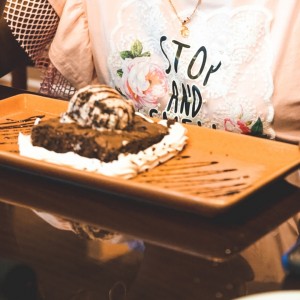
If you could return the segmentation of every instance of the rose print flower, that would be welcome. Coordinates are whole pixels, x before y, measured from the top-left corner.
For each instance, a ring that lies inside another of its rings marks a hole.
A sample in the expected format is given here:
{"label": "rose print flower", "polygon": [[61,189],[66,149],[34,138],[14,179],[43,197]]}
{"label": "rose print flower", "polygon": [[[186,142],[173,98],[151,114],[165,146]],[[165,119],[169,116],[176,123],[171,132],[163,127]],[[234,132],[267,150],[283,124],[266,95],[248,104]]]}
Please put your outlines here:
{"label": "rose print flower", "polygon": [[236,121],[233,120],[229,118],[225,118],[224,121],[224,127],[226,131],[242,133],[243,134],[248,134],[252,131],[251,130],[248,126],[247,123],[239,119]]}
{"label": "rose print flower", "polygon": [[166,94],[168,88],[167,85],[166,75],[160,66],[154,63],[149,52],[143,52],[143,47],[141,41],[135,41],[132,45],[130,50],[125,50],[120,53],[121,58],[123,59],[121,69],[117,70],[118,74],[121,78],[119,84],[120,84],[119,89],[123,95],[133,100],[136,108],[139,109],[143,107],[154,107],[158,105],[158,100]]}
{"label": "rose print flower", "polygon": [[256,136],[262,136],[263,134],[263,126],[262,122],[260,118],[257,119],[256,122],[249,122],[251,121],[246,122],[239,119],[235,121],[229,118],[225,118],[224,121],[224,129],[227,131],[240,133],[244,134],[248,134]]}
{"label": "rose print flower", "polygon": [[167,91],[167,83],[165,74],[162,69],[158,66],[152,63],[150,58],[142,57],[138,57],[140,58],[128,59],[125,60],[122,69],[123,73],[121,82],[122,86],[120,87],[122,92],[128,97],[134,101],[136,107],[140,108],[144,106],[151,107],[156,106],[159,98],[163,97]]}
{"label": "rose print flower", "polygon": [[243,111],[243,107],[241,105],[240,109],[240,113],[239,113],[236,118],[225,118],[224,121],[224,129],[227,131],[234,132],[251,135],[256,136],[263,136],[263,124],[261,119],[258,115],[256,120],[249,120],[245,115]]}

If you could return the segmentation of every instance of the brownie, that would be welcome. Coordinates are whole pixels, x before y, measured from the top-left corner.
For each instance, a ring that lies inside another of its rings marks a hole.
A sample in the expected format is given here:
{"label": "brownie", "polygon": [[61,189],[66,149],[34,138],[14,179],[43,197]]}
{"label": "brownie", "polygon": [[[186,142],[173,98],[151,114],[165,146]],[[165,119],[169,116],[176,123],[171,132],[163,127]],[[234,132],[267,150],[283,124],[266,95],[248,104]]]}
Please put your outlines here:
{"label": "brownie", "polygon": [[120,153],[130,153],[135,154],[161,141],[165,135],[167,135],[169,131],[167,127],[157,123],[150,123],[141,116],[135,115],[132,126],[127,130],[105,130],[101,131],[79,126],[77,123],[61,123],[59,118],[54,118],[42,121],[33,127],[31,137],[33,146],[38,146],[60,153],[65,153],[71,151],[88,158],[96,158],[104,162],[109,162],[117,159]]}

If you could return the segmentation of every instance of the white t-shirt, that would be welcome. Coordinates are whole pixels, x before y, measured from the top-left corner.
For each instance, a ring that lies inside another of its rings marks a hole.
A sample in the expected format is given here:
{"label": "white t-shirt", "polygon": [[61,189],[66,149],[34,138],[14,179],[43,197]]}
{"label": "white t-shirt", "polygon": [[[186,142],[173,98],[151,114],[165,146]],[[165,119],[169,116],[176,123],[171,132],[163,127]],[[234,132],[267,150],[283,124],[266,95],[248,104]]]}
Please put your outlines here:
{"label": "white t-shirt", "polygon": [[[299,3],[295,0],[287,2],[283,0],[238,1],[204,0],[188,24],[190,34],[187,38],[180,35],[181,25],[168,0],[116,0],[112,1],[66,0],[65,4],[58,8],[53,4],[59,12],[61,19],[56,36],[50,49],[50,58],[58,70],[78,89],[92,82],[104,82],[118,89],[125,96],[133,100],[137,109],[147,115],[164,118],[175,118],[181,122],[242,133],[274,137],[274,132],[271,126],[274,116],[273,102],[274,83],[281,61],[283,47],[294,11]],[[196,1],[191,0],[185,1],[173,0],[181,19],[188,17],[194,9]],[[299,113],[299,96],[296,105]]]}

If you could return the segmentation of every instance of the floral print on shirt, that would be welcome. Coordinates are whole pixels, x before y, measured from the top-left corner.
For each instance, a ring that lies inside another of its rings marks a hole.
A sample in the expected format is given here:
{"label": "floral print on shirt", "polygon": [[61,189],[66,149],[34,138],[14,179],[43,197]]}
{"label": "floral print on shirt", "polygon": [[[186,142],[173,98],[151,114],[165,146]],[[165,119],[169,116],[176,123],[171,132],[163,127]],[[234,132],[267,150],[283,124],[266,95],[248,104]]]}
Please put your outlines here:
{"label": "floral print on shirt", "polygon": [[168,90],[166,74],[162,68],[152,61],[150,52],[143,52],[143,44],[137,40],[133,42],[130,50],[125,50],[120,53],[120,57],[122,58],[122,67],[117,72],[121,79],[121,86],[118,87],[119,91],[125,96],[133,101],[136,108],[139,109],[146,107],[150,108],[158,105],[158,99],[164,97]]}
{"label": "floral print on shirt", "polygon": [[[127,98],[132,100],[137,110],[149,111],[154,107],[156,111],[160,105],[160,100],[164,98],[169,93],[167,75],[164,69],[153,60],[149,51],[144,51],[142,43],[138,40],[137,40],[132,43],[130,48],[120,52],[120,58],[122,61],[121,68],[117,70],[117,74],[120,78],[119,85],[117,88],[121,94]],[[234,117],[226,117],[223,121],[223,127],[212,125],[212,128],[223,129],[226,131],[239,133],[256,136],[264,136],[263,131],[263,124],[261,119],[259,116],[254,120],[248,120],[242,113]],[[176,115],[166,114],[166,108],[164,112],[159,112],[159,117],[168,118],[172,117],[178,121],[182,121]],[[203,121],[198,119],[197,124],[201,126]]]}

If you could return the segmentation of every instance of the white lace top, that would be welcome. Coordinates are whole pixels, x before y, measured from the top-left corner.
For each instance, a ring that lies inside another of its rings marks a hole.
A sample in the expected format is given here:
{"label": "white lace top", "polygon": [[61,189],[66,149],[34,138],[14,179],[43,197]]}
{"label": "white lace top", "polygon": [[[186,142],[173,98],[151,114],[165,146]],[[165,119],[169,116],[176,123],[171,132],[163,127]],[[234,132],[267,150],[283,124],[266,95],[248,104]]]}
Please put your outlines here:
{"label": "white lace top", "polygon": [[[272,61],[273,55],[270,45],[270,24],[272,16],[269,11],[259,6],[249,5],[233,7],[230,1],[204,1],[189,24],[190,36],[182,37],[180,33],[181,26],[168,1],[156,0],[149,1],[145,0],[115,0],[113,6],[102,1],[85,1],[84,5],[77,1],[68,1],[61,19],[67,21],[58,29],[62,31],[51,50],[51,58],[61,71],[77,88],[86,84],[94,77],[93,68],[85,77],[78,75],[77,62],[73,71],[69,69],[65,74],[66,63],[56,62],[58,54],[69,50],[65,35],[68,27],[74,25],[75,17],[81,16],[81,28],[88,28],[90,40],[84,40],[81,51],[87,47],[91,49],[91,59],[95,65],[96,76],[99,81],[105,81],[118,89],[127,97],[133,99],[137,109],[147,115],[164,118],[175,118],[182,122],[231,131],[257,135],[266,134],[273,137],[273,132],[269,125],[273,118],[273,110],[270,100],[273,92],[272,71]],[[193,9],[194,1],[187,1],[185,9],[179,11],[183,20]],[[85,67],[88,58],[80,56],[81,69]],[[70,16],[72,10],[74,17]]]}

